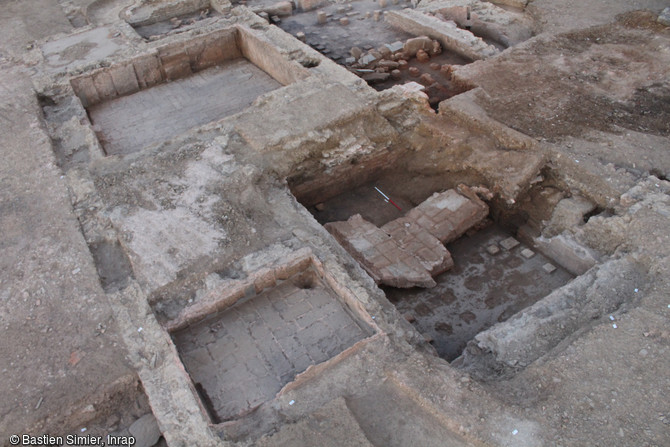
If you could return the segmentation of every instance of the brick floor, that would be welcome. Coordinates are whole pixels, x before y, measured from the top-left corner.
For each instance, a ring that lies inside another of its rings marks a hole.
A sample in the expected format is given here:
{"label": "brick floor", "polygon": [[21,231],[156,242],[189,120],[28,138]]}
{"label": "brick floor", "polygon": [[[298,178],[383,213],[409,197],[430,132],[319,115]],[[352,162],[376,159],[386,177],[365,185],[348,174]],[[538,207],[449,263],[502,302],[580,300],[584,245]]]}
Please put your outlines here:
{"label": "brick floor", "polygon": [[328,360],[372,333],[371,329],[351,316],[345,309],[336,294],[319,280],[315,278],[307,288],[298,287],[305,281],[286,280],[277,286],[193,325],[174,333],[173,337],[186,367],[194,382],[199,383],[206,394],[205,403],[212,402],[210,410],[215,416],[216,422],[230,420],[274,397],[279,390],[309,366]]}
{"label": "brick floor", "polygon": [[386,232],[367,221],[357,214],[345,221],[328,223],[324,226],[338,241],[363,267],[377,283],[404,288],[417,286],[422,287],[431,287],[435,285],[430,273],[413,254],[402,249],[394,239]]}
{"label": "brick floor", "polygon": [[411,209],[406,216],[390,221],[380,228],[362,218],[360,214],[353,215],[346,221],[330,222],[323,225],[370,275],[376,283],[401,288],[419,287],[430,288],[436,285],[433,276],[438,275],[450,269],[454,265],[450,254],[442,243],[455,240],[469,229],[483,220],[488,214],[488,206],[473,193],[466,189],[463,194],[453,190],[434,194],[415,208]]}
{"label": "brick floor", "polygon": [[280,87],[279,83],[263,71],[245,59],[230,60],[219,66],[204,70],[183,79],[163,84],[126,96],[114,99],[91,107],[89,113],[94,125],[100,129],[101,142],[107,154],[125,154],[135,152],[153,143],[167,140],[191,129],[239,112],[247,107],[260,95]]}
{"label": "brick floor", "polygon": [[488,214],[488,206],[473,194],[468,198],[451,189],[441,193],[436,193],[416,207],[409,211],[406,218],[416,223],[442,242],[447,243],[455,240],[473,226],[482,221]]}
{"label": "brick floor", "polygon": [[414,255],[425,269],[433,276],[440,274],[450,269],[453,265],[453,261],[450,254],[441,242],[426,230],[409,219],[405,218],[399,218],[384,225],[382,229],[392,237],[402,249]]}

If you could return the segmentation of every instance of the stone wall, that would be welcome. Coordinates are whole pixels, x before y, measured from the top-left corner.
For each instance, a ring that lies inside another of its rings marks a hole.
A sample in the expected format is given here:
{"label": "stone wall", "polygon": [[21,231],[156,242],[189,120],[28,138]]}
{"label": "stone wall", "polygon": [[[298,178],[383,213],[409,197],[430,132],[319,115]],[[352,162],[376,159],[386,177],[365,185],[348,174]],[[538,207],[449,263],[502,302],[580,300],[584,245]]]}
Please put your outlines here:
{"label": "stone wall", "polygon": [[234,28],[219,31],[187,41],[170,44],[160,47],[148,54],[107,67],[95,70],[71,79],[71,85],[85,108],[117,97],[134,93],[161,83],[186,77],[193,73],[216,65],[226,60],[242,57],[237,41],[238,30]]}

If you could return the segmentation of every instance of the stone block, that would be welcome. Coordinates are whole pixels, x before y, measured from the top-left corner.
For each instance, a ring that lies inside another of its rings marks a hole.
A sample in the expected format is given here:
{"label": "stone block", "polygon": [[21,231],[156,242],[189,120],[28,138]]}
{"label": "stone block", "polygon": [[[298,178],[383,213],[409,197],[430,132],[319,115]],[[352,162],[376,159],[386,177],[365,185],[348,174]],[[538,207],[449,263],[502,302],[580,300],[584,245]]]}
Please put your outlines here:
{"label": "stone block", "polygon": [[292,15],[293,7],[292,2],[288,1],[281,1],[265,7],[262,10],[272,16],[286,17]]}
{"label": "stone block", "polygon": [[392,53],[395,53],[401,51],[404,47],[404,43],[400,41],[396,41],[396,42],[389,44],[385,44],[385,47],[389,49]]}
{"label": "stone block", "polygon": [[383,82],[387,80],[390,76],[390,74],[388,73],[384,73],[376,72],[374,73],[366,73],[362,75],[362,79],[371,84]]}
{"label": "stone block", "polygon": [[510,250],[514,248],[519,245],[520,245],[520,242],[514,238],[510,237],[500,242],[501,247],[502,247],[506,250]]}
{"label": "stone block", "polygon": [[577,242],[574,238],[567,234],[562,234],[551,238],[539,237],[531,241],[536,249],[573,274],[578,276],[583,274],[598,263],[599,258],[597,253]]}
{"label": "stone block", "polygon": [[419,81],[422,84],[428,86],[432,86],[436,82],[434,78],[428,73],[425,73],[420,76]]}
{"label": "stone block", "polygon": [[156,420],[152,414],[146,414],[134,422],[129,428],[129,432],[135,439],[135,446],[148,447],[155,445],[158,441],[161,435],[161,433]]}
{"label": "stone block", "polygon": [[666,7],[657,18],[658,23],[659,23],[665,26],[670,27],[670,7]]}
{"label": "stone block", "polygon": [[379,52],[384,59],[392,59],[393,55],[393,53],[385,46],[379,46],[376,51]]}
{"label": "stone block", "polygon": [[[438,41],[442,47],[473,60],[485,59],[496,55],[499,51],[493,46],[488,44],[468,31],[452,26],[436,17],[425,14],[420,11],[411,9],[387,11],[385,19],[391,26],[417,36],[427,36]],[[430,53],[436,50],[431,42],[427,48],[421,48]],[[407,49],[415,52],[419,50],[418,43],[412,42],[413,47]]]}
{"label": "stone block", "polygon": [[160,67],[160,63],[157,57],[153,55],[145,57],[139,58],[133,61],[133,65],[140,89],[144,89],[149,88],[162,82],[163,78]]}
{"label": "stone block", "polygon": [[521,255],[527,259],[528,259],[532,258],[535,254],[535,252],[531,250],[526,248],[521,251]]}
{"label": "stone block", "polygon": [[404,55],[408,58],[415,57],[419,50],[429,51],[432,47],[432,39],[426,36],[421,36],[419,37],[411,38],[406,41],[403,46],[403,51]]}
{"label": "stone block", "polygon": [[395,69],[399,67],[399,63],[395,61],[386,60],[382,60],[378,63],[378,67],[384,67],[392,69]]}
{"label": "stone block", "polygon": [[187,77],[192,74],[190,59],[188,53],[179,48],[172,48],[168,49],[163,49],[163,51],[159,53],[159,56],[166,80],[174,80]]}
{"label": "stone block", "polygon": [[101,71],[93,75],[93,79],[94,85],[97,91],[101,101],[109,100],[117,96],[117,93],[115,88],[111,77],[108,71],[104,70],[106,71]]}
{"label": "stone block", "polygon": [[359,59],[359,62],[361,66],[367,66],[377,60],[378,59],[374,56],[370,54],[366,54]]}
{"label": "stone block", "polygon": [[326,14],[324,11],[321,11],[317,12],[317,22],[320,24],[326,24],[328,19]]}
{"label": "stone block", "polygon": [[578,195],[574,195],[571,197],[562,199],[556,205],[554,209],[550,220],[543,231],[543,236],[551,237],[561,233],[566,230],[579,226],[583,223],[584,216],[596,209],[596,205],[590,201]]}
{"label": "stone block", "polygon": [[132,64],[128,64],[110,67],[109,72],[118,95],[121,96],[131,94],[137,92],[140,88],[134,68]]}
{"label": "stone block", "polygon": [[78,77],[71,80],[71,84],[76,95],[78,96],[84,107],[89,107],[100,102],[100,98],[94,84],[93,79],[89,76]]}
{"label": "stone block", "polygon": [[556,267],[550,263],[545,263],[542,267],[544,271],[550,274],[554,272],[556,269]]}
{"label": "stone block", "polygon": [[304,11],[309,11],[317,8],[325,3],[324,0],[297,0],[297,7],[303,10]]}

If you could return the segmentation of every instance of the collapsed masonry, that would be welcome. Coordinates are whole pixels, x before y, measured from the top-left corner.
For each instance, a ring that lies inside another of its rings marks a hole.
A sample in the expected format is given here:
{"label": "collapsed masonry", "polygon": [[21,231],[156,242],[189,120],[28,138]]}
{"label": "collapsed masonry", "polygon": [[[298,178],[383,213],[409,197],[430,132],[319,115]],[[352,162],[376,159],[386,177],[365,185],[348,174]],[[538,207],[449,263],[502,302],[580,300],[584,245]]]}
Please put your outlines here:
{"label": "collapsed masonry", "polygon": [[453,267],[453,259],[444,244],[456,239],[488,216],[488,206],[465,186],[460,186],[461,194],[453,190],[435,194],[419,205],[408,212],[406,216],[392,221],[379,228],[363,219],[360,215],[355,215],[345,222],[326,223],[325,227],[338,241],[365,269],[377,283],[400,288],[419,287],[434,287],[436,284],[432,277],[440,274]]}

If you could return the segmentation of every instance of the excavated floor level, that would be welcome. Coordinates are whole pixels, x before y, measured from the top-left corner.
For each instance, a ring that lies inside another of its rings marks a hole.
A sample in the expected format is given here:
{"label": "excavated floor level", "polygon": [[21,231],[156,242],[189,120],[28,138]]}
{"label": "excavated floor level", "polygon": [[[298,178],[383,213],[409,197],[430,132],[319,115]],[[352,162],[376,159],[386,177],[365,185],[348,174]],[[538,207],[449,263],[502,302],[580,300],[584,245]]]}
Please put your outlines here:
{"label": "excavated floor level", "polygon": [[[430,288],[406,288],[383,287],[387,297],[396,307],[436,349],[439,355],[449,361],[459,356],[469,340],[482,331],[526,308],[571,280],[574,276],[553,261],[513,238],[513,234],[505,230],[502,225],[488,221],[488,227],[478,230],[474,229],[446,246],[454,262],[454,267],[434,277],[437,286]],[[417,180],[406,183],[391,175],[382,174],[375,180],[339,194],[309,208],[319,223],[343,221],[356,214],[379,227],[406,214],[424,200],[431,181]],[[375,188],[380,188],[398,207],[385,200]]]}
{"label": "excavated floor level", "polygon": [[431,340],[439,355],[449,361],[459,356],[467,343],[478,333],[526,308],[572,279],[572,275],[541,254],[528,249],[525,245],[514,241],[509,234],[495,224],[470,236],[465,236],[446,246],[454,261],[454,268],[436,277],[437,286],[429,289],[416,288],[410,289],[385,288],[386,296],[413,324],[419,332]]}
{"label": "excavated floor level", "polygon": [[238,113],[247,107],[260,95],[281,87],[281,84],[255,65],[244,58],[239,58],[196,73],[191,76],[93,106],[88,111],[105,151],[108,155],[132,153],[140,150],[150,144],[171,138],[189,129]]}
{"label": "excavated floor level", "polygon": [[335,356],[371,334],[371,330],[347,312],[333,291],[316,278],[303,276],[285,282],[259,295],[237,303],[232,307],[176,332],[173,336],[182,358],[212,418],[215,423],[234,419],[274,397],[283,387],[311,365],[319,364]]}
{"label": "excavated floor level", "polygon": [[[463,87],[455,85],[451,82],[449,66],[469,64],[470,60],[443,48],[440,54],[433,54],[429,61],[420,61],[412,55],[407,58],[407,63],[399,67],[392,60],[397,60],[389,52],[380,61],[379,54],[371,59],[371,65],[359,62],[366,59],[357,53],[370,54],[385,46],[403,45],[406,41],[417,37],[393,26],[384,19],[386,11],[399,10],[408,6],[406,2],[395,0],[391,3],[386,1],[362,0],[345,4],[327,3],[318,9],[304,12],[295,11],[293,15],[281,19],[276,18],[278,26],[296,36],[300,33],[304,34],[303,40],[310,46],[336,62],[347,67],[379,91],[412,81],[424,83],[431,106],[436,107],[439,102],[463,92]],[[380,71],[376,66],[381,61],[392,64],[388,69]]]}
{"label": "excavated floor level", "polygon": [[[339,63],[344,63],[345,59],[350,57],[350,49],[355,46],[365,50],[379,47],[384,44],[399,41],[403,41],[414,36],[393,27],[384,21],[382,16],[377,21],[371,16],[374,11],[383,12],[378,3],[372,0],[363,0],[344,4],[334,3],[325,5],[317,10],[299,13],[283,19],[279,25],[284,30],[293,34],[303,31],[308,44]],[[320,24],[317,18],[319,12],[325,13],[327,17],[326,23]],[[404,2],[396,5],[389,5],[387,9],[399,9],[408,5]],[[340,19],[346,19],[348,24],[342,25]]]}
{"label": "excavated floor level", "polygon": [[[365,184],[352,190],[347,191],[329,199],[318,205],[318,209],[314,207],[309,208],[314,216],[322,225],[329,222],[346,220],[354,214],[359,214],[366,220],[380,226],[403,215],[403,210],[407,211],[415,205],[408,197],[401,193],[401,188],[397,188],[389,181],[380,180]],[[379,188],[388,195],[401,208],[400,210],[387,201],[374,188]]]}

